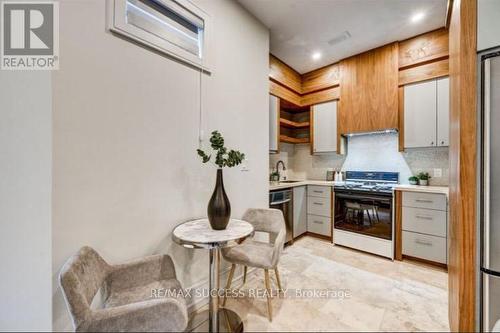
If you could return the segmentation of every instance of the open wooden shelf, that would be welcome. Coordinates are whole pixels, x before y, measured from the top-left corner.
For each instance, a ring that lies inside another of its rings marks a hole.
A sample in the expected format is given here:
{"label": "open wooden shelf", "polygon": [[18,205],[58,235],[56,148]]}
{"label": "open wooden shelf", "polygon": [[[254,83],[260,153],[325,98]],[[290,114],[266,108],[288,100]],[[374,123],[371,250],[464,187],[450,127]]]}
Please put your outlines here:
{"label": "open wooden shelf", "polygon": [[309,127],[310,123],[308,122],[297,122],[284,118],[280,118],[280,125],[289,128],[296,129],[301,128],[305,128]]}
{"label": "open wooden shelf", "polygon": [[282,110],[286,110],[288,112],[308,112],[309,110],[309,106],[300,106],[288,101],[284,99],[281,99],[280,101],[280,105]]}
{"label": "open wooden shelf", "polygon": [[309,141],[310,141],[308,137],[298,138],[291,137],[286,135],[280,135],[280,141],[282,142],[294,144],[309,143]]}

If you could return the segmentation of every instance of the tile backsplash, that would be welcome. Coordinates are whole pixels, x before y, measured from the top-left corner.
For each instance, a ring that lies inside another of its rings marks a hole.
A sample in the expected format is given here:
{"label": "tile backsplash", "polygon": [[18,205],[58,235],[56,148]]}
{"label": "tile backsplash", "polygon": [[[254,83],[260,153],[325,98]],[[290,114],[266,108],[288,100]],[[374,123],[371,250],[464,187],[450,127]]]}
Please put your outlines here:
{"label": "tile backsplash", "polygon": [[[448,147],[408,149],[404,152],[398,152],[398,133],[385,133],[351,137],[348,140],[347,155],[328,154],[320,155],[310,155],[310,148],[309,144],[294,145],[281,143],[280,154],[270,154],[270,170],[274,169],[278,160],[283,160],[287,168],[287,175],[289,179],[300,179],[325,180],[327,169],[336,169],[358,171],[394,171],[400,173],[400,183],[407,184],[409,176],[422,172],[428,172],[431,176],[430,185],[448,185],[449,173],[449,156]],[[434,169],[441,169],[442,177],[434,177]]]}

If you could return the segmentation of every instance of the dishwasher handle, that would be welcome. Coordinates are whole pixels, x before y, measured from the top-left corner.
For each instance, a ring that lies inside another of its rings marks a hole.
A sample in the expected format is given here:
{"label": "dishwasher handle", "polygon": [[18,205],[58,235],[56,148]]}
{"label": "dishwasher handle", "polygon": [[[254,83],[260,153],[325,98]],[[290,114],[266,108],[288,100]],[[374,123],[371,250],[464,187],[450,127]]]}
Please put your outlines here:
{"label": "dishwasher handle", "polygon": [[286,199],[284,200],[273,202],[270,203],[270,206],[276,205],[280,205],[291,201],[291,199]]}

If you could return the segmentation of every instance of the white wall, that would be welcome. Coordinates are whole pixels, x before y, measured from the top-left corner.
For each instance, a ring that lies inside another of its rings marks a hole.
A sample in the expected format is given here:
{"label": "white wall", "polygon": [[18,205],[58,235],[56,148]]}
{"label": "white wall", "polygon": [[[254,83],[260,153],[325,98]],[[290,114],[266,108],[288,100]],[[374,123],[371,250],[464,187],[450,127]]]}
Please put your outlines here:
{"label": "white wall", "polygon": [[47,331],[51,328],[51,198],[51,74],[47,72],[0,71],[0,250],[1,273],[0,278],[0,331],[26,330]]}
{"label": "white wall", "polygon": [[[201,164],[197,156],[199,120],[198,103],[199,72],[189,67],[111,34],[105,30],[105,3],[101,0],[60,2],[60,30],[61,68],[53,77],[54,127],[53,257],[54,310],[54,329],[70,329],[69,319],[57,283],[57,275],[64,261],[84,245],[91,245],[111,263],[156,253],[167,253],[173,256],[179,278],[184,287],[203,284],[208,280],[208,259],[206,251],[184,249],[171,242],[171,230],[183,220],[206,215],[206,206],[215,182],[215,168]],[[231,201],[233,216],[239,218],[247,207],[267,207],[268,123],[268,31],[235,2],[228,0],[195,1],[213,17],[213,33],[214,71],[211,76],[204,76],[204,119],[205,139],[214,128],[222,132],[228,145],[247,153],[249,172],[242,172],[240,168],[225,171],[225,186]]]}

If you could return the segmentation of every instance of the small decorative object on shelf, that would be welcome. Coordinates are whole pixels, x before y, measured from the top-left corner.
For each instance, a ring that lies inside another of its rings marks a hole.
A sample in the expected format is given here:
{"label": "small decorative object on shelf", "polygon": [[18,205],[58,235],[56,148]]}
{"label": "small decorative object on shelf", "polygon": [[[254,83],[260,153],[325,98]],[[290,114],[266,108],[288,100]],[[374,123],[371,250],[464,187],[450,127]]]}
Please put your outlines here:
{"label": "small decorative object on shelf", "polygon": [[[210,139],[211,147],[215,154],[215,165],[218,167],[216,185],[213,193],[208,205],[207,211],[208,217],[211,227],[215,230],[223,230],[226,228],[230,218],[231,212],[231,208],[230,203],[225,191],[223,181],[223,175],[222,171],[224,167],[234,167],[242,163],[245,157],[243,153],[233,150],[228,150],[224,145],[224,137],[217,131],[213,131]],[[206,163],[211,160],[212,154],[208,154],[201,149],[197,149],[198,155],[202,158],[202,162]]]}
{"label": "small decorative object on shelf", "polygon": [[431,177],[428,172],[420,172],[418,175],[419,181],[419,185],[426,186],[428,185],[429,180]]}
{"label": "small decorative object on shelf", "polygon": [[270,175],[270,181],[273,182],[279,182],[280,178],[279,172],[277,170],[273,169],[272,173]]}
{"label": "small decorative object on shelf", "polygon": [[407,180],[409,180],[409,184],[412,185],[418,185],[419,179],[417,176],[412,176]]}

